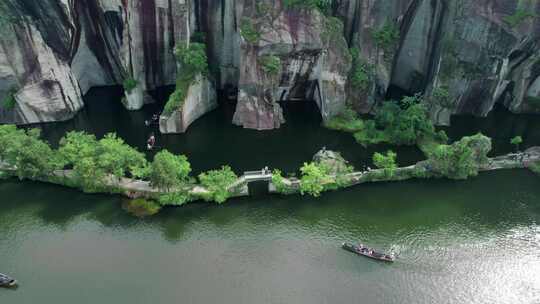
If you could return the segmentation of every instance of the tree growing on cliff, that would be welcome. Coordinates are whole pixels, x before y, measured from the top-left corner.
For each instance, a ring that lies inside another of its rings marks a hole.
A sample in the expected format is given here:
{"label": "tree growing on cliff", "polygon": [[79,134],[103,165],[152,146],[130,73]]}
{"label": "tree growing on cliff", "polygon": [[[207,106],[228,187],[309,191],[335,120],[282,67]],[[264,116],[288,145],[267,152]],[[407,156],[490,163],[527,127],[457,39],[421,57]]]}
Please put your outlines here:
{"label": "tree growing on cliff", "polygon": [[397,154],[391,150],[387,151],[386,155],[376,152],[373,156],[373,162],[376,167],[382,169],[386,177],[392,177],[397,167],[396,160]]}
{"label": "tree growing on cliff", "polygon": [[169,97],[163,111],[164,114],[170,114],[182,106],[188,92],[190,86],[195,80],[198,75],[207,75],[208,71],[208,59],[206,53],[206,45],[202,43],[193,42],[188,45],[176,45],[174,53],[180,65],[181,69],[178,74],[176,81],[176,87],[174,92]]}
{"label": "tree growing on cliff", "polygon": [[520,148],[519,150],[520,145],[523,141],[522,137],[520,136],[517,136],[513,137],[510,141],[510,143],[516,147],[516,151],[519,152]]}
{"label": "tree growing on cliff", "polygon": [[250,44],[257,44],[261,36],[261,34],[256,28],[252,20],[248,18],[243,18],[240,24],[240,33],[243,38]]}
{"label": "tree growing on cliff", "polygon": [[186,156],[182,155],[175,155],[166,150],[163,150],[155,155],[154,159],[149,168],[148,176],[152,186],[159,188],[161,190],[169,191],[173,188],[180,186],[186,182],[191,171],[191,167]]}

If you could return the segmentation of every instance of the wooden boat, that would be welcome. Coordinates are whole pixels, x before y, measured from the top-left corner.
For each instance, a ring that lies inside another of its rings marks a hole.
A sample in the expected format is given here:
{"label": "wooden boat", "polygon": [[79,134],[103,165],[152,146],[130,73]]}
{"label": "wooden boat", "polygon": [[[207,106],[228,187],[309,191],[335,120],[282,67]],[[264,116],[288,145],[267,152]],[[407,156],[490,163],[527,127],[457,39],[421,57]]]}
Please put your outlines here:
{"label": "wooden boat", "polygon": [[13,287],[17,285],[17,281],[15,279],[11,278],[8,276],[1,273],[0,274],[0,287]]}
{"label": "wooden boat", "polygon": [[370,248],[363,246],[354,245],[349,243],[342,243],[342,248],[348,251],[377,260],[381,261],[390,262],[394,262],[395,258],[391,255],[377,252],[374,250]]}

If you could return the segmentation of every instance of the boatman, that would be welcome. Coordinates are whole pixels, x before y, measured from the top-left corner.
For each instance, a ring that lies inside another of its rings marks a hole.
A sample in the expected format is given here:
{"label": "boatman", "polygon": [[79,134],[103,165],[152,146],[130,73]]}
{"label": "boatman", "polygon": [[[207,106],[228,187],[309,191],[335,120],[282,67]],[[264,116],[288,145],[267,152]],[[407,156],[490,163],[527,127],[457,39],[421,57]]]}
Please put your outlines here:
{"label": "boatman", "polygon": [[152,150],[154,147],[156,140],[154,134],[155,133],[151,133],[151,134],[147,141],[147,148],[148,150]]}

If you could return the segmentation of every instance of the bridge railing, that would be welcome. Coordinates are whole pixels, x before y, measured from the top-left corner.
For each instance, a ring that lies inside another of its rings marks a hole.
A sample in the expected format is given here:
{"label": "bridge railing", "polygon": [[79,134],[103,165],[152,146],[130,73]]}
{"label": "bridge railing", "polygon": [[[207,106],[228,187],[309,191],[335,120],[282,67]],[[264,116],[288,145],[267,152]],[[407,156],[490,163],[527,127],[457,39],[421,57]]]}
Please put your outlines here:
{"label": "bridge railing", "polygon": [[269,171],[267,172],[263,172],[263,170],[258,170],[256,171],[248,171],[244,172],[244,176],[255,175],[270,175],[273,174]]}

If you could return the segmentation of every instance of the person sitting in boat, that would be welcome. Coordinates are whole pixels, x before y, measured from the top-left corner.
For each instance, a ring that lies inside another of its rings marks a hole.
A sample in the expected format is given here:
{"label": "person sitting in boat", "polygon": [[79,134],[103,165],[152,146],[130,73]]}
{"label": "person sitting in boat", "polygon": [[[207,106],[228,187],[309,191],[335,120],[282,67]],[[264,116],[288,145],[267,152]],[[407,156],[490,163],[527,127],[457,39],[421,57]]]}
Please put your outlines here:
{"label": "person sitting in boat", "polygon": [[154,134],[155,133],[151,133],[151,134],[147,141],[147,148],[148,150],[152,150],[154,147],[156,140]]}
{"label": "person sitting in boat", "polygon": [[159,119],[159,115],[157,114],[153,114],[150,120],[145,120],[145,125],[148,126],[152,125],[153,124],[158,123]]}

